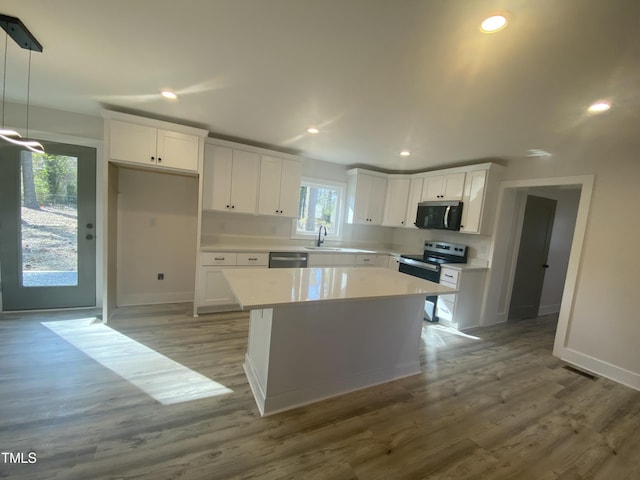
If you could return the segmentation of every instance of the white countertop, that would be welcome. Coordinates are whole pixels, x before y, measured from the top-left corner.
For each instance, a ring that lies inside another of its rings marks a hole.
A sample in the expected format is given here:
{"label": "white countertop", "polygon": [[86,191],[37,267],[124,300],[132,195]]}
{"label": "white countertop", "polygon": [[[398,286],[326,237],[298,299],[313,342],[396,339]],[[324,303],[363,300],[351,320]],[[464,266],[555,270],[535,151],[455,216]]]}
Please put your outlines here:
{"label": "white countertop", "polygon": [[443,264],[442,267],[443,268],[467,272],[474,271],[487,271],[488,267],[485,265],[469,263],[456,264],[455,262],[450,264]]}
{"label": "white countertop", "polygon": [[338,301],[384,297],[421,296],[457,293],[457,290],[415,277],[383,268],[311,268],[289,269],[225,269],[223,272],[242,309],[259,309],[288,304],[299,304],[318,301]]}
{"label": "white countertop", "polygon": [[[311,253],[334,254],[365,254],[402,255],[399,253],[391,250],[370,248],[368,249],[331,246],[317,248],[312,246],[288,245],[271,245],[262,243],[250,244],[228,244],[219,243],[215,244],[201,245],[200,252],[232,252],[243,253],[247,252],[256,253],[283,252],[298,252]],[[462,271],[484,271],[488,270],[487,264],[486,260],[469,259],[469,263],[459,264],[446,264],[446,268]],[[410,252],[408,254],[421,255],[421,253]]]}
{"label": "white countertop", "polygon": [[214,244],[212,245],[203,245],[200,249],[201,252],[253,252],[257,253],[280,252],[294,252],[317,253],[377,253],[390,254],[389,250],[366,249],[330,246],[324,247],[281,245],[249,244]]}

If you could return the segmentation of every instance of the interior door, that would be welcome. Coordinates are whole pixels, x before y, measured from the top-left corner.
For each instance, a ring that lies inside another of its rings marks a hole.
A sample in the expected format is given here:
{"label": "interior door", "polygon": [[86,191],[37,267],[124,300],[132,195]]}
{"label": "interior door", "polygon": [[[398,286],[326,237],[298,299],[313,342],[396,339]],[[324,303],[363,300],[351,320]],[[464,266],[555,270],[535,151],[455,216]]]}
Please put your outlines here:
{"label": "interior door", "polygon": [[94,306],[96,302],[95,290],[96,272],[95,224],[96,206],[96,152],[94,148],[41,141],[47,154],[40,155],[13,145],[0,144],[0,268],[2,280],[2,310],[23,310]]}
{"label": "interior door", "polygon": [[555,200],[529,195],[527,199],[522,230],[508,319],[520,319],[535,318],[538,314],[545,273],[547,266],[547,261],[557,200]]}

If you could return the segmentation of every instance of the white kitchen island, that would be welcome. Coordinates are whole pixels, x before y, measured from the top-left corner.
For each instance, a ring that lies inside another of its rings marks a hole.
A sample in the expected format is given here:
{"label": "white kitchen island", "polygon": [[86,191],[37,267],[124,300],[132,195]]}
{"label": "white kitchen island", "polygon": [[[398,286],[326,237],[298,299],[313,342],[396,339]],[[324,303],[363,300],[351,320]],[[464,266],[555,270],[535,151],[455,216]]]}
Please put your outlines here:
{"label": "white kitchen island", "polygon": [[242,309],[250,311],[248,350],[245,357],[244,369],[261,414],[265,416],[359,389],[415,374],[420,371],[419,354],[425,296],[454,293],[454,289],[384,268],[303,268],[299,269],[224,269],[224,274]]}

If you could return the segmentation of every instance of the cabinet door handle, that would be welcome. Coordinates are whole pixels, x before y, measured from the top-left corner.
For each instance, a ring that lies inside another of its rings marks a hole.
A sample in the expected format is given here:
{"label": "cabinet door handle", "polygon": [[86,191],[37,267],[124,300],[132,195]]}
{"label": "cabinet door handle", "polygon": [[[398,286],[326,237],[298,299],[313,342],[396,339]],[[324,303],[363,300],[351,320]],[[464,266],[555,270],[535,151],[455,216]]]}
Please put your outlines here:
{"label": "cabinet door handle", "polygon": [[155,160],[155,157],[153,156],[151,156],[150,160],[153,161]]}
{"label": "cabinet door handle", "polygon": [[225,257],[215,257],[214,260],[218,261],[222,261],[225,260]]}
{"label": "cabinet door handle", "polygon": [[250,258],[247,259],[250,261],[256,261],[259,259],[255,258],[250,257]]}
{"label": "cabinet door handle", "polygon": [[161,162],[162,160],[159,156],[158,158],[158,162]]}

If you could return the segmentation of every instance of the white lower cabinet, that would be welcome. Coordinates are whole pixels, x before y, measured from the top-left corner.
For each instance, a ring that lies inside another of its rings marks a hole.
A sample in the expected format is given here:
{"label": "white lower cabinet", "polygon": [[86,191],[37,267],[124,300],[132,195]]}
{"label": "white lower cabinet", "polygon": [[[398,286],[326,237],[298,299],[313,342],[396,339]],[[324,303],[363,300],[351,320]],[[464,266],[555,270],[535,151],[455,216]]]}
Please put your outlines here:
{"label": "white lower cabinet", "polygon": [[443,266],[439,284],[460,290],[458,294],[444,295],[439,295],[436,306],[436,315],[442,324],[454,327],[459,330],[480,326],[480,317],[486,273],[487,269],[477,269],[459,270]]}
{"label": "white lower cabinet", "polygon": [[229,311],[238,310],[239,306],[221,270],[233,268],[268,268],[268,253],[241,253],[219,252],[203,252],[200,256],[197,302],[198,311],[204,312],[209,311]]}
{"label": "white lower cabinet", "polygon": [[331,266],[338,267],[352,267],[356,266],[357,260],[356,255],[352,254],[333,254],[333,265]]}
{"label": "white lower cabinet", "polygon": [[312,253],[308,255],[307,265],[309,268],[314,267],[333,267],[333,255],[329,254],[319,253]]}
{"label": "white lower cabinet", "polygon": [[356,257],[356,266],[361,267],[359,266],[370,267],[377,267],[377,254],[357,254]]}
{"label": "white lower cabinet", "polygon": [[202,266],[200,270],[198,301],[198,307],[203,308],[222,307],[231,306],[230,310],[237,308],[235,297],[227,283],[222,271],[225,268],[236,268],[234,267],[218,267]]}
{"label": "white lower cabinet", "polygon": [[387,263],[386,267],[392,270],[398,271],[399,269],[399,260],[400,256],[398,255],[388,255]]}

